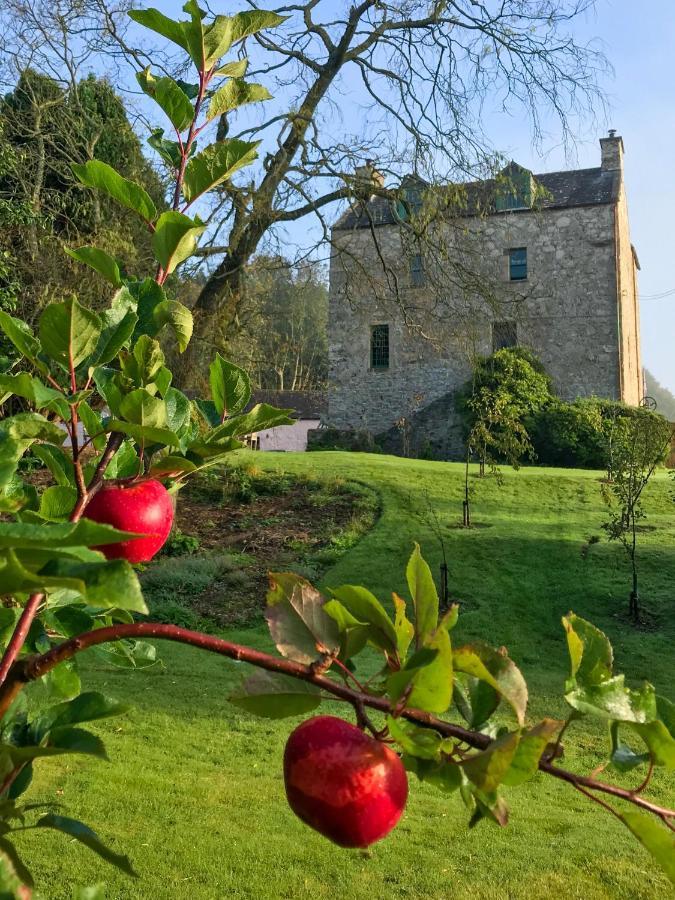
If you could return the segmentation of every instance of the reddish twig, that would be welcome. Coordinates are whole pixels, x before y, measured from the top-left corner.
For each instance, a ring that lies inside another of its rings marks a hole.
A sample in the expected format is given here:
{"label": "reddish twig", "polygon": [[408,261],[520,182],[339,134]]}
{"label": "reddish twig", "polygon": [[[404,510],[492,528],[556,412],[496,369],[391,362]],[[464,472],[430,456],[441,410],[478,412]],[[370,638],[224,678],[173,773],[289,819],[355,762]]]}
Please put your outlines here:
{"label": "reddish twig", "polygon": [[8,675],[24,644],[34,618],[44,598],[44,593],[40,592],[31,595],[28,600],[15,627],[14,631],[0,662],[0,686],[4,685]]}
{"label": "reddish twig", "polygon": [[[0,716],[4,713],[21,686],[44,675],[60,663],[91,647],[117,640],[138,638],[164,639],[189,645],[254,665],[269,671],[283,673],[315,685],[333,696],[350,702],[358,712],[359,707],[377,710],[386,714],[392,713],[392,706],[387,698],[363,693],[316,671],[315,667],[272,655],[216,637],[170,625],[157,623],[132,623],[105,627],[71,638],[44,654],[16,662],[12,670],[10,680],[0,690]],[[558,767],[543,759],[539,763],[540,771],[570,784],[576,789],[605,794],[628,802],[657,816],[670,828],[675,817],[675,811],[648,801],[629,790],[574,773]],[[400,716],[422,727],[430,728],[444,736],[453,738],[476,750],[484,750],[493,742],[489,736],[440,719],[422,710],[406,707],[399,712]]]}

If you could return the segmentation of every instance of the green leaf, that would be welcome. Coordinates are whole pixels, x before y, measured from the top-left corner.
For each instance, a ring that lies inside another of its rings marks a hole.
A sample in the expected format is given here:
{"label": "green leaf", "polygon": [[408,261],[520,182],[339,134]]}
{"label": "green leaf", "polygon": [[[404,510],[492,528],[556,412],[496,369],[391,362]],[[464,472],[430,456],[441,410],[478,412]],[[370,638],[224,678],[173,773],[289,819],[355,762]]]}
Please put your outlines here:
{"label": "green leaf", "polygon": [[646,723],[629,722],[629,727],[639,735],[649,749],[651,757],[655,765],[663,766],[670,771],[675,770],[675,740],[662,721],[653,721]]}
{"label": "green leaf", "polygon": [[227,63],[215,70],[213,74],[218,77],[241,78],[245,75],[248,67],[248,59],[245,58],[237,60]]}
{"label": "green leaf", "polygon": [[293,424],[294,420],[289,417],[290,409],[278,409],[266,403],[261,403],[255,405],[250,411],[244,414],[233,416],[207,434],[205,443],[221,443],[224,438],[242,436],[282,425]]}
{"label": "green leaf", "polygon": [[164,289],[151,278],[146,278],[140,281],[128,281],[115,295],[113,299],[113,309],[121,310],[125,313],[130,309],[137,313],[138,320],[134,335],[135,340],[142,334],[157,335],[158,325],[155,319],[155,310],[158,305],[167,299]]}
{"label": "green leaf", "polygon": [[531,779],[538,770],[539,762],[548,744],[552,741],[563,726],[563,722],[557,720],[545,719],[530,729],[521,733],[519,742],[509,768],[502,779],[502,783],[509,786],[517,786]]}
{"label": "green leaf", "polygon": [[97,646],[96,651],[98,655],[104,658],[107,664],[126,669],[143,669],[152,667],[158,662],[155,646],[147,642],[131,640],[124,640]]}
{"label": "green leaf", "polygon": [[217,465],[225,461],[229,453],[233,450],[240,449],[246,445],[232,438],[227,438],[223,442],[210,444],[202,442],[198,440],[190,443],[187,456],[201,469],[211,466]]}
{"label": "green leaf", "polygon": [[657,714],[659,718],[665,725],[671,735],[675,738],[675,704],[663,696],[657,695],[656,698]]}
{"label": "green leaf", "polygon": [[272,99],[272,95],[263,85],[247,82],[241,79],[235,78],[229,80],[212,95],[206,116],[207,121],[227,113],[247,104],[264,101]]}
{"label": "green leaf", "polygon": [[137,23],[161,35],[186,50],[190,50],[189,49],[184,27],[184,23],[175,21],[166,16],[156,9],[152,8],[140,10],[132,10],[128,11],[128,16]]}
{"label": "green leaf", "polygon": [[93,371],[93,378],[98,391],[113,415],[119,415],[121,403],[124,396],[118,384],[118,373],[114,369],[103,366],[97,366]]}
{"label": "green leaf", "polygon": [[406,601],[393,592],[393,601],[395,610],[394,627],[397,638],[396,642],[398,654],[400,659],[405,659],[411,642],[414,636],[414,626],[408,619],[406,613]]}
{"label": "green leaf", "polygon": [[47,488],[41,495],[39,513],[46,519],[55,521],[67,519],[74,507],[78,497],[77,490],[71,486],[56,485]]}
{"label": "green leaf", "polygon": [[643,813],[630,811],[622,813],[621,818],[634,835],[660,865],[673,885],[675,885],[675,835],[657,823],[654,818]]}
{"label": "green leaf", "polygon": [[422,670],[435,660],[439,651],[428,647],[424,647],[410,655],[403,667],[388,676],[386,685],[388,694],[393,702],[397,702],[412,684],[415,678],[419,676]]}
{"label": "green leaf", "polygon": [[191,203],[217,185],[231,178],[235,172],[253,162],[257,157],[257,151],[260,141],[250,142],[233,139],[212,144],[190,159],[186,166],[183,184],[183,194],[186,200]]}
{"label": "green leaf", "polygon": [[436,651],[433,659],[423,665],[413,668],[412,676],[408,682],[412,687],[406,702],[408,706],[435,713],[444,713],[450,705],[453,693],[453,657],[449,634],[446,628],[442,623],[433,635],[428,637],[424,646],[408,662],[402,671],[391,676],[388,682],[388,688],[393,700],[397,701],[402,695],[407,686],[403,682],[403,675],[408,669],[408,663],[413,667],[413,662],[423,650]]}
{"label": "green leaf", "polygon": [[25,514],[29,509],[34,510],[39,506],[39,502],[37,492],[33,485],[23,482],[17,475],[13,475],[4,485],[0,485],[0,512],[15,513],[21,511]]}
{"label": "green leaf", "polygon": [[81,822],[73,819],[53,814],[48,814],[40,819],[33,827],[54,829],[66,834],[88,847],[105,860],[131,876],[138,877],[127,856],[115,853],[103,844],[96,833]]}
{"label": "green leaf", "polygon": [[460,768],[457,764],[449,760],[442,759],[437,761],[433,760],[422,759],[417,756],[404,754],[403,761],[406,770],[415,773],[419,780],[433,785],[444,793],[449,794],[459,789],[462,785],[464,777]]}
{"label": "green leaf", "polygon": [[148,193],[138,184],[121,176],[110,166],[99,160],[91,160],[82,165],[76,164],[71,165],[72,170],[81,183],[91,188],[102,190],[122,205],[139,214],[148,224],[155,220],[157,212],[155,205]]}
{"label": "green leaf", "polygon": [[275,27],[287,19],[275,13],[263,10],[253,10],[238,13],[231,17],[217,16],[211,26],[207,27],[204,32],[204,42],[205,64],[208,66],[212,65],[229,51],[232,45],[242,40],[246,37],[265,29]]}
{"label": "green leaf", "polygon": [[321,698],[319,689],[314,685],[280,673],[274,673],[259,669],[248,678],[237,692],[229,696],[229,702],[256,715],[277,719],[305,714],[320,706]]}
{"label": "green leaf", "polygon": [[147,614],[147,609],[136,573],[131,565],[125,560],[118,559],[100,563],[81,563],[65,559],[60,559],[49,563],[40,574],[52,575],[81,581],[83,586],[82,594],[90,606],[104,609],[117,608]]}
{"label": "green leaf", "polygon": [[396,718],[388,716],[386,722],[391,736],[399,745],[404,753],[422,759],[439,761],[441,752],[448,743],[434,730],[420,727],[401,718]]}
{"label": "green leaf", "polygon": [[170,77],[156,77],[152,75],[148,66],[144,71],[137,73],[136,77],[142,90],[156,102],[164,112],[178,132],[183,131],[192,122],[194,115],[194,109],[188,97],[176,82]]}
{"label": "green leaf", "polygon": [[77,249],[64,248],[65,252],[74,259],[87,265],[96,271],[115,287],[119,287],[122,283],[120,271],[118,263],[111,255],[100,249],[93,246],[84,246]]}
{"label": "green leaf", "polygon": [[519,741],[519,732],[507,734],[495,741],[485,750],[478,753],[461,763],[462,769],[471,782],[482,791],[489,793],[496,791],[497,787],[503,782],[515,756]]}
{"label": "green leaf", "polygon": [[474,677],[461,673],[457,673],[453,693],[454,700],[460,713],[473,730],[478,730],[488,721],[499,705],[501,695],[491,685]]}
{"label": "green leaf", "polygon": [[175,211],[165,211],[159,218],[152,238],[153,250],[164,272],[171,273],[182,262],[193,254],[197,244],[197,239],[203,232],[206,226],[197,220]]}
{"label": "green leaf", "polygon": [[13,317],[3,310],[0,310],[0,326],[7,337],[21,355],[30,360],[43,374],[48,371],[46,366],[38,358],[41,351],[41,346],[39,341],[34,335],[30,328],[23,320]]}
{"label": "green leaf", "polygon": [[50,442],[58,445],[62,443],[66,436],[66,432],[55,423],[49,421],[43,416],[37,413],[20,413],[9,418],[0,421],[0,487],[9,483],[13,479],[19,461],[23,455],[37,440]]}
{"label": "green leaf", "polygon": [[140,445],[160,444],[165,445],[176,446],[180,446],[180,438],[167,428],[161,428],[123,421],[116,419],[111,419],[107,425],[108,430],[112,432],[120,432],[132,438]]}
{"label": "green leaf", "polygon": [[565,700],[573,708],[582,713],[620,721],[642,723],[651,722],[656,719],[656,699],[653,686],[646,682],[641,690],[632,690],[625,686],[624,675],[622,674],[603,682],[578,688],[565,694]]}
{"label": "green leaf", "polygon": [[[120,411],[124,418],[130,422],[149,428],[166,428],[168,424],[166,404],[163,399],[153,396],[145,388],[138,388],[125,396],[122,400],[120,406]],[[110,422],[109,424],[110,430],[115,430]]]}
{"label": "green leaf", "polygon": [[22,372],[15,375],[0,375],[0,394],[6,392],[7,396],[12,394],[24,398],[38,408],[45,408],[53,400],[63,398],[63,394],[59,391],[46,386],[38,379],[26,372]]}
{"label": "green leaf", "polygon": [[100,414],[92,409],[85,401],[79,405],[78,412],[88,437],[92,439],[92,445],[98,451],[103,450],[106,444],[106,438],[102,418]]}
{"label": "green leaf", "polygon": [[422,646],[429,635],[436,629],[438,622],[439,601],[435,584],[429,566],[422,557],[419,545],[415,543],[413,552],[407,565],[406,576],[415,612],[415,629],[416,647]]}
{"label": "green leaf", "polygon": [[475,827],[481,820],[486,819],[493,822],[501,827],[505,827],[508,823],[509,813],[507,805],[497,791],[489,792],[481,790],[473,784],[469,784],[470,795],[475,803],[475,810],[469,823],[469,828]]}
{"label": "green leaf", "polygon": [[99,692],[89,691],[81,694],[72,700],[52,707],[40,713],[32,724],[33,731],[40,741],[52,731],[65,728],[71,726],[126,714],[132,708],[107,697]]}
{"label": "green leaf", "polygon": [[496,650],[481,642],[476,642],[456,649],[453,654],[454,669],[484,681],[496,690],[512,707],[521,726],[524,722],[528,696],[527,686],[522,675],[511,659],[507,655]]}
{"label": "green leaf", "polygon": [[566,634],[571,663],[571,678],[576,679],[579,684],[586,686],[598,685],[610,678],[612,674],[613,656],[611,645],[606,635],[590,623],[570,612],[562,621]]}
{"label": "green leaf", "polygon": [[0,523],[0,548],[26,549],[51,548],[59,549],[71,547],[89,547],[121,542],[137,537],[134,533],[119,531],[111,526],[82,519],[75,523],[54,524]]}
{"label": "green leaf", "polygon": [[39,332],[43,350],[53,359],[68,370],[70,363],[76,367],[94,352],[102,330],[102,322],[97,314],[81,306],[74,297],[60,303],[51,303],[44,309],[39,322]]}
{"label": "green leaf", "polygon": [[61,700],[66,700],[71,699],[76,696],[81,692],[81,681],[78,673],[76,664],[74,660],[67,660],[60,663],[50,671],[43,676],[41,680],[47,689],[51,697]]}
{"label": "green leaf", "polygon": [[31,453],[43,462],[48,468],[58,485],[66,487],[75,485],[74,469],[71,457],[67,454],[59,447],[45,443],[42,443],[32,446]]}
{"label": "green leaf", "polygon": [[272,639],[283,656],[305,663],[310,663],[327,653],[337,654],[339,647],[339,637],[337,625],[324,611],[325,598],[308,582],[299,576],[285,573],[269,573],[270,589],[267,595],[267,609],[265,614]]}
{"label": "green leaf", "polygon": [[242,412],[249,401],[251,396],[251,387],[250,378],[244,370],[224,359],[218,352],[209,369],[211,394],[218,416],[226,415],[231,416]]}
{"label": "green leaf", "polygon": [[138,321],[138,316],[133,309],[124,310],[118,307],[104,311],[101,316],[102,329],[99,341],[93,354],[92,365],[103,365],[113,360],[124,346],[130,341]]}
{"label": "green leaf", "polygon": [[[155,391],[150,389],[165,362],[165,357],[158,341],[147,335],[140,335],[131,353],[122,354],[120,358],[120,365],[123,373],[136,387],[146,387],[153,396]],[[123,409],[131,394],[130,394],[120,403],[120,409]],[[137,404],[134,399],[133,405]]]}
{"label": "green leaf", "polygon": [[181,392],[175,388],[171,388],[166,392],[165,400],[168,425],[171,431],[180,436],[184,433],[185,429],[189,426],[191,419],[191,412],[192,408],[190,400]]}
{"label": "green leaf", "polygon": [[193,330],[193,316],[189,309],[176,300],[163,300],[154,308],[153,314],[158,331],[167,325],[173,331],[180,353],[184,352],[191,338]]}
{"label": "green leaf", "polygon": [[153,130],[147,142],[172,169],[179,170],[181,159],[181,151],[178,142],[169,140],[163,137],[164,133],[164,129],[158,128]]}
{"label": "green leaf", "polygon": [[329,591],[354,618],[355,622],[372,626],[369,633],[372,642],[386,652],[395,654],[397,646],[397,634],[393,623],[382,605],[372,593],[363,587],[351,585],[344,585]]}
{"label": "green leaf", "polygon": [[183,473],[191,473],[197,471],[197,466],[185,458],[180,456],[167,455],[152,464],[152,466],[148,474],[152,477],[161,477],[176,476]]}

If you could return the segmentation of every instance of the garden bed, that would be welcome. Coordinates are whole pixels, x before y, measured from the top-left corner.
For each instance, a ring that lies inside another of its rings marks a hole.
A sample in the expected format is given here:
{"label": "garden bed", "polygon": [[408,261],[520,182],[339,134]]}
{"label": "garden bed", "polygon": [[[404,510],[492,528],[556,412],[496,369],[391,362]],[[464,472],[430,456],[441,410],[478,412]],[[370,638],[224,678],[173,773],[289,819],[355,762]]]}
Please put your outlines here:
{"label": "garden bed", "polygon": [[176,527],[160,557],[146,568],[141,579],[153,619],[210,630],[259,622],[264,609],[270,571],[296,571],[315,581],[371,528],[379,513],[379,498],[373,490],[357,482],[334,478],[290,475],[281,471],[262,471],[250,466],[215,470],[194,480],[178,495]]}

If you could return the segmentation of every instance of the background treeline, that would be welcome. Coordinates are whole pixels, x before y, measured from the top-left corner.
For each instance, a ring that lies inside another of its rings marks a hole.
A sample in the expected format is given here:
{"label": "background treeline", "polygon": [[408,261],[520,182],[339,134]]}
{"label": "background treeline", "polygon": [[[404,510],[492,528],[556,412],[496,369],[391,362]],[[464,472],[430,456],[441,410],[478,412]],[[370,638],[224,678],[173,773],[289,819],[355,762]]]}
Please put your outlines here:
{"label": "background treeline", "polygon": [[[135,275],[146,274],[152,264],[151,236],[136,217],[98,192],[85,191],[73,175],[70,166],[96,157],[144,186],[159,209],[166,205],[164,174],[155,169],[145,155],[122,102],[106,79],[89,76],[67,86],[28,68],[21,73],[15,87],[0,100],[0,308],[33,324],[46,304],[72,294],[95,307],[108,302],[110,287],[96,272],[70,258],[63,248],[96,245],[125,263],[125,271]],[[309,262],[295,268],[280,255],[259,255],[247,270],[245,280],[247,295],[236,329],[225,336],[214,329],[213,346],[249,370],[255,387],[269,389],[306,390],[324,388],[327,371],[327,345],[326,330],[328,302],[325,273],[318,263]],[[199,268],[172,278],[166,288],[188,306],[195,299],[205,276]],[[12,364],[11,346],[1,343],[2,369]]]}

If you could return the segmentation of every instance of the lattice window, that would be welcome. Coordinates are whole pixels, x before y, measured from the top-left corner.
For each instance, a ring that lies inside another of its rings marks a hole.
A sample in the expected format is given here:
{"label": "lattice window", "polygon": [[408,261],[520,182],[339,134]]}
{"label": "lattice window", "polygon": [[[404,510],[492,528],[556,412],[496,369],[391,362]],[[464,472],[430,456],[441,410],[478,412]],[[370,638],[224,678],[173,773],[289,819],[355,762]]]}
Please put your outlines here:
{"label": "lattice window", "polygon": [[385,369],[389,367],[389,325],[374,325],[371,330],[371,367],[374,369]]}
{"label": "lattice window", "polygon": [[511,281],[515,281],[526,280],[528,275],[527,252],[527,248],[517,248],[509,250],[509,277]]}
{"label": "lattice window", "polygon": [[493,352],[505,348],[517,346],[517,327],[515,321],[498,321],[493,323],[492,328],[492,348]]}

